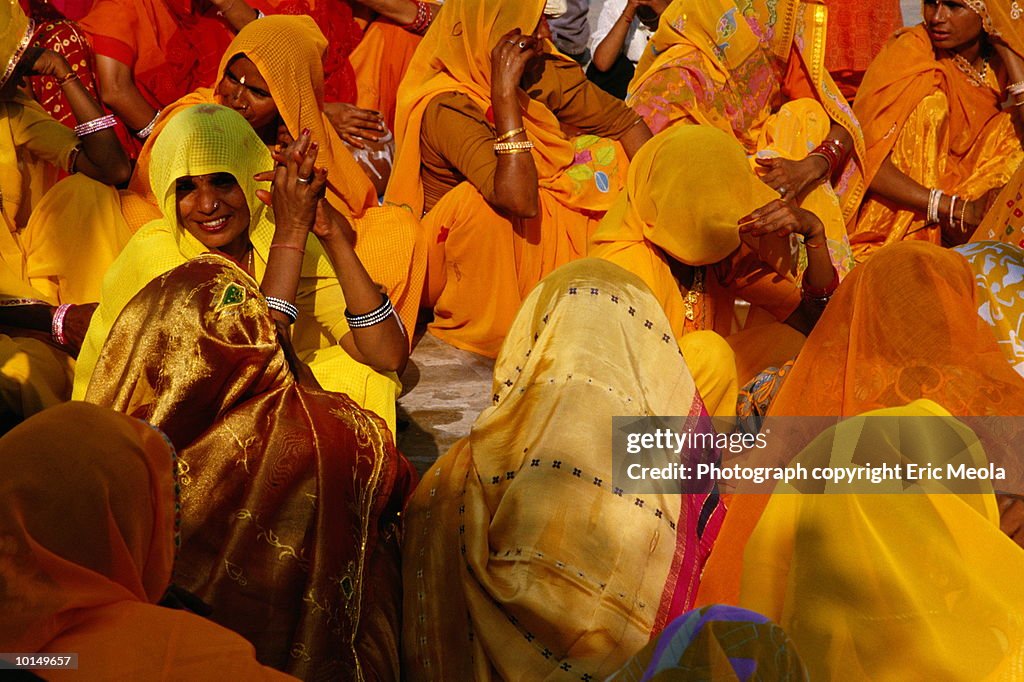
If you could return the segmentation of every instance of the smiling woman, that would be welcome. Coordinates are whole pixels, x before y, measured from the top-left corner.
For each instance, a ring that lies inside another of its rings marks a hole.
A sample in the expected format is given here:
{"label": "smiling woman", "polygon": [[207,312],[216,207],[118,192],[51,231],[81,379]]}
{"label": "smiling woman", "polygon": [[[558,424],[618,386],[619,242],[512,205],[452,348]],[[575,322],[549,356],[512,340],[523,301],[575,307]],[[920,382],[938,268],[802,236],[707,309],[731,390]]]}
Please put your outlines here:
{"label": "smiling woman", "polygon": [[[75,396],[85,396],[86,388],[114,380],[92,370],[110,330],[128,301],[152,279],[207,251],[228,256],[259,282],[281,331],[296,372],[307,384],[347,394],[360,406],[375,411],[394,427],[394,400],[400,387],[393,372],[402,368],[408,356],[408,345],[396,315],[374,316],[375,324],[363,324],[363,318],[391,305],[370,278],[351,246],[351,225],[322,198],[328,172],[316,167],[317,151],[306,132],[274,157],[239,113],[211,103],[185,108],[169,121],[152,149],[151,181],[163,215],[137,232],[108,271],[98,308],[89,327],[76,370]],[[264,205],[271,201],[266,181],[273,178],[273,210]]]}

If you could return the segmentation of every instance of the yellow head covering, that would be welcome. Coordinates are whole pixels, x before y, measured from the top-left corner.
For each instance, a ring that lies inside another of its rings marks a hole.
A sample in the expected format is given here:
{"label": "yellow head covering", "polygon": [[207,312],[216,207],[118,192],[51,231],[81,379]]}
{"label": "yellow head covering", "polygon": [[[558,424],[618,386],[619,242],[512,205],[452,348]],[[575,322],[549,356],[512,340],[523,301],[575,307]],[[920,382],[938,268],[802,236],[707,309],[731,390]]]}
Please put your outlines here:
{"label": "yellow head covering", "polygon": [[[395,128],[397,155],[386,196],[388,203],[409,205],[418,216],[423,208],[423,194],[420,179],[420,123],[426,107],[436,95],[448,92],[464,93],[485,113],[491,106],[491,51],[502,36],[516,28],[531,33],[539,22],[545,5],[544,0],[448,0],[417,49],[399,91]],[[530,99],[522,114],[529,139],[536,145],[533,152],[541,187],[549,188],[564,169],[573,164],[574,147],[562,132],[557,117],[540,102]],[[545,49],[557,54],[550,44]]]}
{"label": "yellow head covering", "polygon": [[654,137],[641,148],[630,164],[626,189],[605,216],[593,238],[591,243],[634,242],[648,240],[674,259],[691,266],[708,265],[722,260],[740,245],[737,220],[780,196],[754,175],[739,143],[724,131],[708,126],[682,126],[669,129]]}
{"label": "yellow head covering", "polygon": [[25,15],[17,0],[8,0],[0,5],[0,66],[3,70],[0,74],[0,88],[6,83],[13,73],[24,52],[30,44],[34,31],[34,22]]}
{"label": "yellow head covering", "polygon": [[222,57],[219,73],[222,77],[231,60],[242,55],[252,61],[266,82],[282,119],[291,135],[297,138],[303,129],[311,130],[311,139],[319,144],[318,164],[328,169],[329,199],[334,207],[350,217],[361,217],[366,209],[377,204],[376,193],[368,177],[360,168],[334,129],[326,120],[323,113],[323,55],[329,43],[311,17],[275,15],[251,22],[242,29],[230,44]]}
{"label": "yellow head covering", "polygon": [[256,199],[255,193],[258,188],[268,189],[268,183],[259,183],[252,178],[255,174],[272,168],[274,164],[266,147],[245,119],[235,111],[215,104],[201,104],[189,108],[176,116],[166,125],[153,147],[153,163],[150,168],[150,183],[165,223],[172,227],[181,244],[186,241],[192,256],[207,250],[199,241],[185,230],[178,229],[178,223],[175,187],[178,178],[225,172],[232,174],[244,192],[250,211],[250,232],[254,229],[266,212],[264,203]]}
{"label": "yellow head covering", "polygon": [[[779,623],[793,639],[812,679],[946,679],[950,680],[1015,679],[1024,653],[1024,590],[1018,577],[1024,566],[1024,552],[1000,530],[999,516],[990,481],[926,480],[916,488],[923,494],[774,494],[744,551],[740,606],[760,612]],[[919,400],[903,407],[878,410],[847,420],[812,443],[794,460],[809,466],[859,466],[914,462],[938,466],[945,477],[947,463],[986,466],[986,455],[975,434],[933,401]],[[838,486],[835,492],[856,490],[856,486]]]}

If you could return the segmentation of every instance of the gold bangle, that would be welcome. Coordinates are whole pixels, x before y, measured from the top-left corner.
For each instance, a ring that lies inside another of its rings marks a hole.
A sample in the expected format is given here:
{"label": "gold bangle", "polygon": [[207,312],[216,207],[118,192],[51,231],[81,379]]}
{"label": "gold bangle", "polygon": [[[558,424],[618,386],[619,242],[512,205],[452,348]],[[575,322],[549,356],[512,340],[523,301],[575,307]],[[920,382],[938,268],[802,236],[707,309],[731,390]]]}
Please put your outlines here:
{"label": "gold bangle", "polygon": [[497,155],[508,155],[524,153],[529,153],[531,149],[516,149],[497,151],[494,153]]}
{"label": "gold bangle", "polygon": [[533,142],[526,140],[528,141],[504,142],[496,142],[493,146],[494,151],[497,153],[501,153],[515,150],[528,151],[534,148]]}
{"label": "gold bangle", "polygon": [[500,143],[504,142],[526,131],[525,127],[520,127],[509,131],[503,134],[496,138],[495,142]]}
{"label": "gold bangle", "polygon": [[67,74],[61,78],[57,79],[57,84],[62,87],[73,80],[79,79],[77,73],[72,70]]}

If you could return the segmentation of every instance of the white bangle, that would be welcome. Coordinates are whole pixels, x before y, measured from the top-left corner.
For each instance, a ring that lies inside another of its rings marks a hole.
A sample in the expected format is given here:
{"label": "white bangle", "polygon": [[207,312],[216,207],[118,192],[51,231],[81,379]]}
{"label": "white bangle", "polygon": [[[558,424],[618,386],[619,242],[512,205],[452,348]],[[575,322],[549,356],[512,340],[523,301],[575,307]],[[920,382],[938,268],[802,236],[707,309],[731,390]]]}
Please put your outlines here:
{"label": "white bangle", "polygon": [[934,224],[939,222],[939,207],[941,199],[944,193],[940,190],[936,188],[932,188],[930,191],[928,207],[927,208],[926,220],[928,224]]}
{"label": "white bangle", "polygon": [[265,298],[268,308],[286,315],[290,320],[293,325],[296,321],[299,314],[298,308],[290,302],[276,297],[267,296]]}
{"label": "white bangle", "polygon": [[161,111],[158,109],[153,118],[146,126],[135,133],[136,137],[141,140],[146,140],[151,135],[156,124],[160,116]]}
{"label": "white bangle", "polygon": [[74,132],[77,137],[81,138],[96,132],[116,126],[117,122],[116,115],[109,114],[78,124],[74,128]]}

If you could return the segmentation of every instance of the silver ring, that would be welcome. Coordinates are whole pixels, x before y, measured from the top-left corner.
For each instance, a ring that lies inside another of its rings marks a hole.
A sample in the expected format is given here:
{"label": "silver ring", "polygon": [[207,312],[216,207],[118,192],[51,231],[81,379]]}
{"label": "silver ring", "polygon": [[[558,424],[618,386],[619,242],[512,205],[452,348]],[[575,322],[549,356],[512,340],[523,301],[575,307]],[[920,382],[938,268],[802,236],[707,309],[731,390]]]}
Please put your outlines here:
{"label": "silver ring", "polygon": [[506,42],[511,45],[515,46],[516,44],[516,42],[511,40],[507,40]]}
{"label": "silver ring", "polygon": [[782,187],[777,190],[778,192],[781,196],[785,196],[787,192],[787,188],[786,187]]}
{"label": "silver ring", "polygon": [[525,41],[521,41],[519,42],[518,43],[518,47],[521,49],[525,49],[527,45]]}
{"label": "silver ring", "polygon": [[310,177],[303,178],[301,177],[297,178],[297,182],[305,184],[309,184],[311,183],[313,179],[313,175],[308,176]]}

